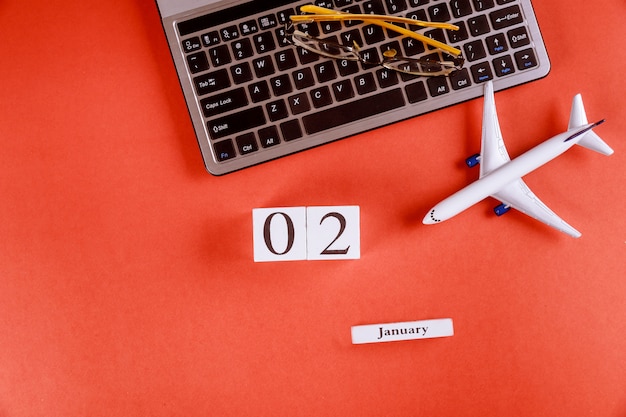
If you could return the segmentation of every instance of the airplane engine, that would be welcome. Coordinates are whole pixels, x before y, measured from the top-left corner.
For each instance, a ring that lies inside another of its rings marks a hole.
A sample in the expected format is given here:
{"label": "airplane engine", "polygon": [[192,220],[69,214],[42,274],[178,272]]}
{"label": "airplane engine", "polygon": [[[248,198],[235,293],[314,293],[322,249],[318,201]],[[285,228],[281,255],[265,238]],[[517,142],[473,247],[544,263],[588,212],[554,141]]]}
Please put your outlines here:
{"label": "airplane engine", "polygon": [[481,157],[479,153],[478,153],[468,157],[465,161],[466,165],[471,168],[476,166],[479,165]]}
{"label": "airplane engine", "polygon": [[494,208],[494,212],[497,216],[501,216],[508,212],[511,208],[511,207],[503,203]]}

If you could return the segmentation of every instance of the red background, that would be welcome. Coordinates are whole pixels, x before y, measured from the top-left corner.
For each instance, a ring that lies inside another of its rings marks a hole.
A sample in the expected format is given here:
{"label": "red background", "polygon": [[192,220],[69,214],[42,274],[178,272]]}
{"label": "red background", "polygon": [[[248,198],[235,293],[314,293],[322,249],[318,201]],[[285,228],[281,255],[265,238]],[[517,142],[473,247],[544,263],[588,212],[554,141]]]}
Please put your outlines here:
{"label": "red background", "polygon": [[[552,209],[584,234],[576,240],[514,211],[499,220],[489,213],[496,202],[484,201],[446,223],[432,227],[420,224],[427,209],[476,178],[478,172],[462,167],[463,158],[479,150],[482,100],[476,100],[219,178],[205,172],[153,1],[145,0],[102,2],[0,0],[0,328],[0,416],[412,416],[626,416],[626,202],[624,192],[626,156],[624,1],[535,0],[535,8],[554,68],[548,78],[496,94],[501,125],[511,157],[566,129],[573,94],[582,93],[590,120],[608,119],[597,131],[616,152],[608,157],[577,147],[526,177],[526,182]],[[361,260],[254,264],[252,250],[252,209],[261,206],[357,205],[361,206]],[[357,346],[350,344],[351,325],[440,318],[452,317],[456,335],[450,338]]]}

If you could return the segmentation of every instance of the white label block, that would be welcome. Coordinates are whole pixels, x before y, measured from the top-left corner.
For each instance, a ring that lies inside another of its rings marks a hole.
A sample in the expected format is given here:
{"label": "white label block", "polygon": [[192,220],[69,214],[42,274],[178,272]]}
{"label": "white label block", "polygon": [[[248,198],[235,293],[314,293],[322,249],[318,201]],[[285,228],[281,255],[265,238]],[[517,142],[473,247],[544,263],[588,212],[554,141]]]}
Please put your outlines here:
{"label": "white label block", "polygon": [[360,259],[360,211],[359,206],[316,206],[307,208],[307,259],[314,260]]}
{"label": "white label block", "polygon": [[437,319],[407,322],[353,326],[351,329],[353,344],[377,343],[431,338],[448,337],[454,335],[452,318],[444,318],[442,319]]}
{"label": "white label block", "polygon": [[283,208],[263,208],[253,209],[253,230],[254,262],[303,260],[307,259],[306,212],[306,207],[287,207]]}

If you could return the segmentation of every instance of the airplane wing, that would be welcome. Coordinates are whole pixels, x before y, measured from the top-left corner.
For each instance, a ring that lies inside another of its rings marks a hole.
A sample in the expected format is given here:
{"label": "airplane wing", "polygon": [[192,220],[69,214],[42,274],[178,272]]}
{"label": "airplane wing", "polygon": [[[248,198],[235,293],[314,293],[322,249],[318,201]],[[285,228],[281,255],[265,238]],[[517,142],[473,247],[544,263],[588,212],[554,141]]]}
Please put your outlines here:
{"label": "airplane wing", "polygon": [[561,231],[574,237],[580,237],[581,233],[565,222],[544,204],[529,188],[522,179],[518,179],[505,187],[492,196],[507,205],[521,212]]}
{"label": "airplane wing", "polygon": [[481,146],[480,173],[480,178],[511,160],[504,144],[496,110],[493,86],[492,82],[487,82],[484,88],[484,100],[482,133]]}

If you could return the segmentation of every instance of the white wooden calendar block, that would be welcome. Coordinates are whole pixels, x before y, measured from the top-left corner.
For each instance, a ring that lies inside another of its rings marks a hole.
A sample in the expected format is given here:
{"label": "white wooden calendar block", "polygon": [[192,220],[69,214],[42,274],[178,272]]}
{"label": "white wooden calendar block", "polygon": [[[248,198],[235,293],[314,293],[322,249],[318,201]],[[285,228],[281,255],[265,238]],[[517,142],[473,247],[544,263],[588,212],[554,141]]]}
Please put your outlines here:
{"label": "white wooden calendar block", "polygon": [[316,206],[307,208],[307,260],[325,260],[360,259],[360,211],[359,206]]}
{"label": "white wooden calendar block", "polygon": [[306,260],[307,256],[306,221],[306,207],[284,207],[282,208],[261,208],[253,209],[253,228],[254,262]]}

